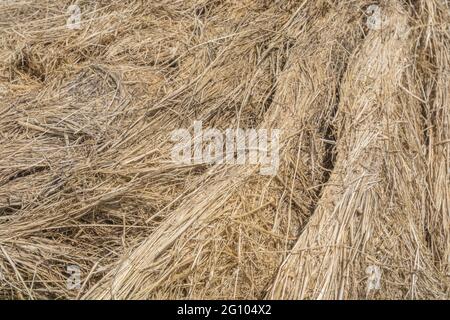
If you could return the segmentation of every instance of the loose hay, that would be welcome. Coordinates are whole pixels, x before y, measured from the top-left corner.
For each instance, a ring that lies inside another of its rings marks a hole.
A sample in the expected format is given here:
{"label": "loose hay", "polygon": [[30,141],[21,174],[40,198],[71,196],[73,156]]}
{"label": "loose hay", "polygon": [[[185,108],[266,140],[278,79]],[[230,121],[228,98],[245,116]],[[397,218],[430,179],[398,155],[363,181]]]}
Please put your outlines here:
{"label": "loose hay", "polygon": [[[3,2],[0,7],[0,142],[0,297],[27,299],[156,299],[253,299],[257,298],[322,299],[386,298],[391,299],[449,299],[450,224],[449,83],[449,4],[438,0],[381,1],[383,20],[380,30],[368,29],[366,8],[373,2],[362,0],[330,1],[229,1],[200,0],[178,1],[77,1],[83,14],[81,30],[66,29],[68,1],[35,1]],[[257,166],[197,164],[181,165],[171,162],[171,130],[192,127],[194,120],[202,120],[205,127],[282,129],[279,170],[275,176],[260,176]],[[79,266],[82,276],[81,289],[73,290],[67,286],[67,266]],[[373,270],[380,272],[379,283],[367,283]]]}

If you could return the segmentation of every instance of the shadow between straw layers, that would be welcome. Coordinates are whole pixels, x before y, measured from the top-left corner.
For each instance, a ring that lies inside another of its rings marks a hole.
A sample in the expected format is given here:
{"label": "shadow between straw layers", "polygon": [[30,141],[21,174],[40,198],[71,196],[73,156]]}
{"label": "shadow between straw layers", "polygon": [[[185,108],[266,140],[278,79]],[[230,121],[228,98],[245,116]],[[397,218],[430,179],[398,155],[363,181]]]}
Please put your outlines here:
{"label": "shadow between straw layers", "polygon": [[[197,0],[179,1],[129,1],[79,1],[82,29],[66,29],[68,0],[43,4],[38,1],[2,4],[0,8],[0,115],[0,297],[27,299],[306,299],[449,299],[450,216],[449,129],[449,4],[438,0],[380,1],[382,24],[370,29],[366,9],[374,3],[365,0],[268,2],[260,0],[228,1]],[[260,176],[257,165],[177,164],[171,160],[172,130],[190,128],[197,119],[204,127],[281,129],[280,167],[274,176]],[[67,266],[79,267],[82,281],[76,290],[67,286]],[[380,274],[374,283],[370,272]]]}

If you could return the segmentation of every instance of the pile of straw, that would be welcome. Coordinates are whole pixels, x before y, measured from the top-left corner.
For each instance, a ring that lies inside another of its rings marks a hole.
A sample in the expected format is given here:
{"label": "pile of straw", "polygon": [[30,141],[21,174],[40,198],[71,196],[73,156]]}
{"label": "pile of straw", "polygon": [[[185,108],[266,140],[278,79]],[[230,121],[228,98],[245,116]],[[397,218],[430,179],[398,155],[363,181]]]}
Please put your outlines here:
{"label": "pile of straw", "polygon": [[[450,289],[450,4],[440,0],[330,1],[202,0],[50,1],[23,0],[0,3],[0,298],[14,299],[449,299]],[[262,176],[258,165],[180,164],[171,160],[173,129],[192,128],[194,121],[202,121],[203,126],[223,130],[230,128],[281,129],[280,166],[274,175]],[[68,6],[76,4],[82,13],[80,28],[67,28]],[[79,268],[82,282],[75,289],[68,285],[68,265]],[[381,12],[379,26],[369,24],[374,4]]]}

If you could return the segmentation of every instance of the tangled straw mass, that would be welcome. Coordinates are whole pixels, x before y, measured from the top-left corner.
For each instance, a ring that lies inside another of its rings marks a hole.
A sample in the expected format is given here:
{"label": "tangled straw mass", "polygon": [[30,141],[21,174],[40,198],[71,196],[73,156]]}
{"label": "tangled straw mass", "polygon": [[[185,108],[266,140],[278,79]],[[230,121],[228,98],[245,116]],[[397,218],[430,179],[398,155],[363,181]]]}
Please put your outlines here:
{"label": "tangled straw mass", "polygon": [[[96,0],[8,0],[0,3],[0,299],[450,299],[450,2],[443,0],[290,0],[280,1],[258,0]],[[193,128],[195,121],[224,132],[228,128],[280,130],[279,164],[275,173],[262,176],[258,163],[177,163],[172,160],[174,130]],[[80,278],[77,286],[68,286],[72,270]]]}

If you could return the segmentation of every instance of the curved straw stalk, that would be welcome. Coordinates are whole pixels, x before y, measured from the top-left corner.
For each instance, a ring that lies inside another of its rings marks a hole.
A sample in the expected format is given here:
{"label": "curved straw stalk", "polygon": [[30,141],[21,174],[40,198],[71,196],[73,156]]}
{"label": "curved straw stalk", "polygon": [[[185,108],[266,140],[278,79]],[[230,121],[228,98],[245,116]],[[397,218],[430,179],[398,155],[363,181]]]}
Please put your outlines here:
{"label": "curved straw stalk", "polygon": [[[289,255],[283,263],[267,297],[275,299],[306,299],[407,298],[445,297],[443,277],[435,269],[425,240],[423,211],[425,191],[421,191],[421,186],[427,182],[423,159],[423,142],[421,138],[420,111],[417,101],[409,94],[415,90],[411,85],[409,65],[411,43],[406,14],[400,7],[383,8],[388,20],[380,31],[370,31],[361,48],[352,60],[341,89],[341,100],[338,108],[340,128],[338,135],[336,165],[314,213]],[[380,286],[368,284],[368,271],[380,269],[381,277]]]}
{"label": "curved straw stalk", "polygon": [[[343,25],[339,18],[342,11],[354,12],[353,3],[346,3],[320,17],[321,8],[304,9],[317,21],[308,30],[304,30],[308,16],[289,20],[290,24],[284,29],[294,36],[298,44],[290,53],[285,69],[278,79],[274,103],[265,123],[261,127],[280,128],[290,144],[281,153],[285,162],[275,180],[260,177],[248,168],[215,168],[209,171],[210,180],[193,192],[143,244],[124,259],[118,269],[106,276],[102,284],[87,294],[86,298],[140,299],[145,298],[255,298],[260,297],[289,246],[308,215],[317,195],[316,190],[322,182],[324,174],[325,148],[323,140],[327,134],[325,128],[330,125],[335,104],[336,89],[345,63],[345,58],[358,38],[358,22]],[[328,25],[334,32],[318,34],[323,25]],[[293,140],[292,135],[299,136]]]}
{"label": "curved straw stalk", "polygon": [[427,213],[426,229],[429,245],[434,255],[437,267],[450,279],[450,174],[450,59],[449,51],[450,45],[450,9],[448,4],[424,0],[419,3],[419,14],[424,24],[420,25],[422,54],[427,64],[419,65],[421,69],[420,81],[422,85],[422,97],[427,119],[428,153],[428,184],[430,188],[430,200]]}
{"label": "curved straw stalk", "polygon": [[[91,13],[89,6],[83,8],[88,23],[80,32],[70,32],[63,28],[59,32],[45,33],[55,25],[64,25],[66,17],[62,15],[40,20],[40,31],[30,16],[40,17],[42,7],[34,4],[20,12],[18,20],[33,22],[11,25],[27,36],[23,38],[14,37],[12,30],[6,28],[6,55],[13,58],[2,60],[2,72],[13,80],[4,82],[9,95],[1,106],[2,137],[0,181],[1,185],[0,266],[3,278],[0,295],[24,298],[75,298],[79,293],[66,288],[66,266],[79,265],[86,289],[114,265],[123,251],[143,241],[159,223],[167,210],[177,205],[184,194],[196,189],[195,179],[208,169],[203,165],[181,167],[170,163],[170,131],[191,124],[191,119],[202,119],[206,125],[222,126],[230,120],[245,123],[258,120],[258,107],[271,87],[270,72],[264,63],[255,76],[257,52],[272,35],[264,29],[279,22],[271,20],[272,7],[266,13],[253,4],[253,11],[236,14],[224,24],[219,18],[209,30],[195,30],[199,20],[195,8],[204,4],[183,2],[174,4],[134,2],[123,11],[123,4],[106,2]],[[126,41],[136,42],[140,37],[159,38],[157,42],[143,42],[127,51],[120,50]],[[171,31],[169,36],[145,22],[149,17]],[[65,5],[60,3],[48,8],[49,17]],[[236,65],[243,57],[252,63],[237,69]],[[240,11],[239,6],[223,7],[230,13]],[[107,51],[98,50],[107,37]],[[220,10],[214,10],[210,16],[225,14]],[[166,18],[166,9],[172,13],[172,19]],[[112,38],[109,27],[118,32]],[[154,52],[158,42],[160,51]],[[93,21],[108,22],[114,26]]]}
{"label": "curved straw stalk", "polygon": [[[449,219],[448,5],[439,0],[399,1],[378,3],[390,22],[379,31],[367,30],[365,11],[371,0],[330,1],[200,0],[172,1],[165,0],[77,1],[82,10],[82,30],[67,29],[67,8],[73,1],[29,1],[2,2],[0,9],[0,298],[9,298],[240,298],[437,298],[448,297]],[[195,120],[203,120],[203,128],[283,128],[280,167],[275,177],[262,177],[255,167],[212,166],[207,164],[177,165],[170,159],[172,129],[190,128]],[[80,266],[82,289],[73,291],[67,287],[67,266]],[[381,289],[367,290],[367,267],[381,269]]]}

